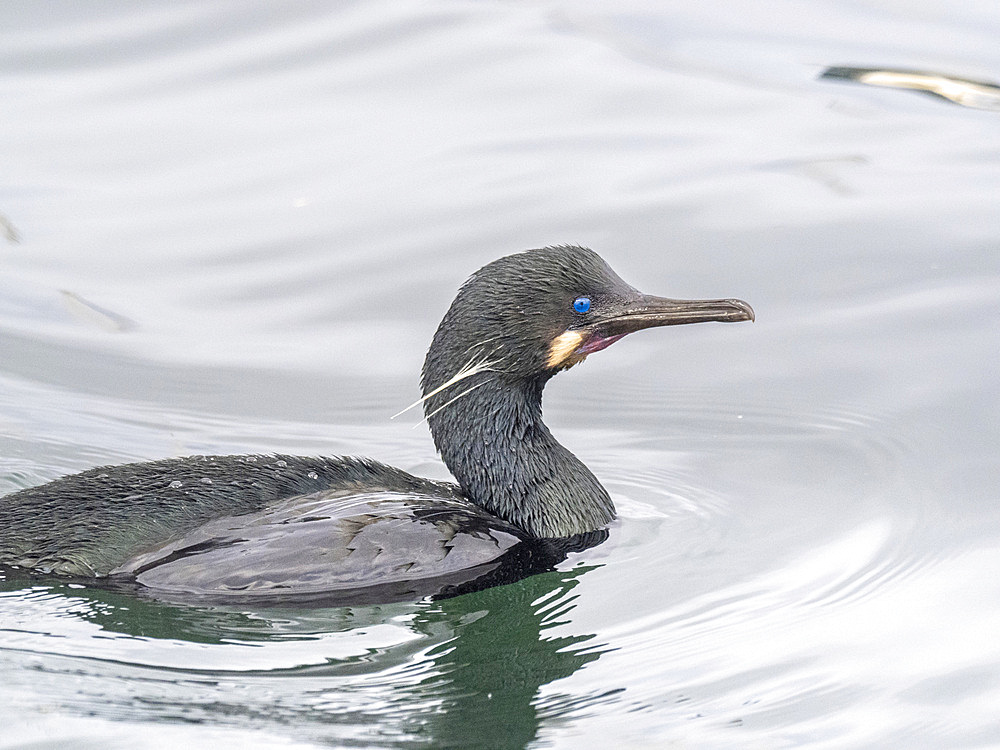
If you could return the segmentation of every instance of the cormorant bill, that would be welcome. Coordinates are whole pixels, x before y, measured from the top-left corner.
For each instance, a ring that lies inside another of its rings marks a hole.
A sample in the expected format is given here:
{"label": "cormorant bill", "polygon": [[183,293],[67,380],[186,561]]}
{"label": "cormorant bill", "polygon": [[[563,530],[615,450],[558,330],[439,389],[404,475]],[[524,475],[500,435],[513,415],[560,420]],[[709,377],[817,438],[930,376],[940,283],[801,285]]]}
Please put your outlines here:
{"label": "cormorant bill", "polygon": [[430,481],[368,459],[279,456],[199,456],[97,468],[0,498],[0,569],[58,574],[132,587],[153,596],[233,601],[354,603],[457,593],[507,581],[549,568],[569,551],[601,542],[615,513],[610,496],[586,466],[555,439],[541,419],[541,396],[548,379],[630,333],[646,328],[711,321],[753,321],[752,307],[739,299],[679,300],[644,295],[624,282],[595,252],[578,246],[554,246],[503,257],[483,267],[464,283],[435,333],[422,370],[423,407],[436,447],[459,485]]}

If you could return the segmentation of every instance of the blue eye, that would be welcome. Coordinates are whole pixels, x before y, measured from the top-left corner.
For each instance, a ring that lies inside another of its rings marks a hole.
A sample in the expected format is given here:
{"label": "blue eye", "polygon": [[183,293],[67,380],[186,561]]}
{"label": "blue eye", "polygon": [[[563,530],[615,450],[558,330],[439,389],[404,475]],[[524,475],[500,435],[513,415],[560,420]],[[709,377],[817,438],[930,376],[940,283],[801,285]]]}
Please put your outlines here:
{"label": "blue eye", "polygon": [[585,313],[589,311],[591,307],[591,301],[589,297],[585,296],[577,297],[573,304],[574,310],[579,313]]}

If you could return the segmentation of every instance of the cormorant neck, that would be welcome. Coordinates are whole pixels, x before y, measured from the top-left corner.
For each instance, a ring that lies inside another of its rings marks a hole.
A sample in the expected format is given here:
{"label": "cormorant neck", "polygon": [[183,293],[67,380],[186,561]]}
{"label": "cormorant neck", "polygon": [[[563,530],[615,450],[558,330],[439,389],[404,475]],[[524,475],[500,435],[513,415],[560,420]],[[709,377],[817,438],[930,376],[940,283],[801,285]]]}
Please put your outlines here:
{"label": "cormorant neck", "polygon": [[547,377],[509,381],[490,373],[476,375],[475,387],[454,402],[434,413],[447,399],[446,395],[429,399],[426,403],[429,424],[437,449],[469,499],[488,511],[539,538],[567,537],[600,529],[615,518],[614,506],[607,492],[584,464],[554,438],[542,420],[541,397]]}

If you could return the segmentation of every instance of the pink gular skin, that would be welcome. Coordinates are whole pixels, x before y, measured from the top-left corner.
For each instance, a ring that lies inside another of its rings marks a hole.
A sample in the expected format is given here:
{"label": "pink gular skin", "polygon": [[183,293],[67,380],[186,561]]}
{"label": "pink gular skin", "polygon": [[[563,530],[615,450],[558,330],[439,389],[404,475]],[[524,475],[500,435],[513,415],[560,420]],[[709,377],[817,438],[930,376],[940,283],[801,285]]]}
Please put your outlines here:
{"label": "pink gular skin", "polygon": [[582,355],[588,355],[592,353],[606,348],[625,336],[627,334],[620,334],[602,338],[596,336],[589,339],[575,351],[575,354]]}

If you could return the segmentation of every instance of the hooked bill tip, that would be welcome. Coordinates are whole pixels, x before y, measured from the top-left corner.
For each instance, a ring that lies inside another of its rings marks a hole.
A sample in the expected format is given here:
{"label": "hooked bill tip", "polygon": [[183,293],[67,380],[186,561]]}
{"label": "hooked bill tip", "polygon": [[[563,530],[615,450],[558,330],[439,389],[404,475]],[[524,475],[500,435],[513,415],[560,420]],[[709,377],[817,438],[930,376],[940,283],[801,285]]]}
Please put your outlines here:
{"label": "hooked bill tip", "polygon": [[729,300],[733,305],[741,310],[745,315],[745,320],[752,322],[755,322],[755,313],[752,307],[744,301],[737,299]]}

